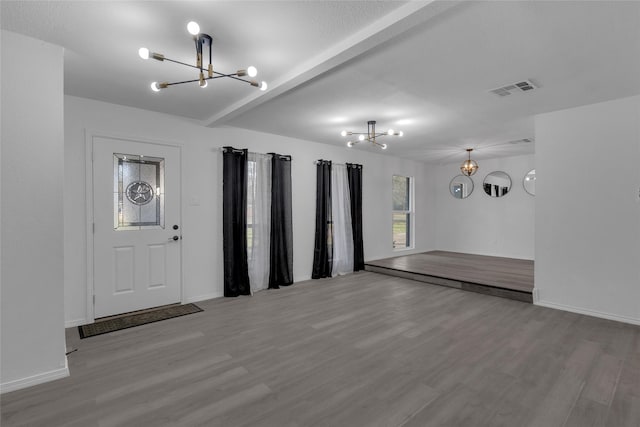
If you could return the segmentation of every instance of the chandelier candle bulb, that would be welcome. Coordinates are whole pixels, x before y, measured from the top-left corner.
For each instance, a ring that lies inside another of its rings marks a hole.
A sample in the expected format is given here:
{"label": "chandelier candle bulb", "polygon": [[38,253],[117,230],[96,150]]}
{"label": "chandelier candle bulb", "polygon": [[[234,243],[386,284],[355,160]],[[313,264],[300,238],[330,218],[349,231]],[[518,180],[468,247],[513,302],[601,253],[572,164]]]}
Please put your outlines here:
{"label": "chandelier candle bulb", "polygon": [[262,81],[260,86],[260,90],[262,91],[266,91],[268,87],[267,83],[264,81]]}
{"label": "chandelier candle bulb", "polygon": [[145,60],[149,58],[149,51],[147,48],[141,47],[138,52],[140,57]]}
{"label": "chandelier candle bulb", "polygon": [[194,36],[196,36],[200,33],[200,29],[199,25],[195,22],[194,21],[190,21],[187,25],[187,29],[190,34]]}
{"label": "chandelier candle bulb", "polygon": [[252,66],[249,66],[247,69],[247,74],[251,77],[256,77],[258,72],[257,71],[256,67]]}

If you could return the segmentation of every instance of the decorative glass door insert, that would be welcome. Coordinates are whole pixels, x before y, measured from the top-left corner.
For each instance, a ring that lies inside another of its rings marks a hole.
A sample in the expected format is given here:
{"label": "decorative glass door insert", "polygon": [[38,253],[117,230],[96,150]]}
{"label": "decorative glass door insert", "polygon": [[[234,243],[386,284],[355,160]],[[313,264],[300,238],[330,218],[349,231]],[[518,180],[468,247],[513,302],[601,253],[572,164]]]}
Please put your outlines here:
{"label": "decorative glass door insert", "polygon": [[121,230],[164,229],[164,158],[114,153],[113,157],[114,173],[114,230]]}

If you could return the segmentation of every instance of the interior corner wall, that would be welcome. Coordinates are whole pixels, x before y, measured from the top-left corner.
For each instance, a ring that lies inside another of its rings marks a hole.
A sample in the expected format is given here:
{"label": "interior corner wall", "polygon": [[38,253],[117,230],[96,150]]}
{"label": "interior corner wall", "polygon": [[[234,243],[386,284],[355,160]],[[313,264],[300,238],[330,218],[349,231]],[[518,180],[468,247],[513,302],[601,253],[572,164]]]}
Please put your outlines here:
{"label": "interior corner wall", "polygon": [[640,324],[640,169],[637,164],[640,157],[640,95],[536,116],[536,244],[535,285],[538,304],[631,323]]}
{"label": "interior corner wall", "polygon": [[[1,34],[1,141],[1,287],[1,353],[0,388],[2,393],[68,375],[65,358],[63,261],[63,164],[63,48],[3,30]],[[33,66],[33,58],[38,58],[38,64],[46,64],[46,73]]]}
{"label": "interior corner wall", "polygon": [[[438,249],[448,251],[470,253],[482,255],[527,259],[534,259],[534,231],[536,198],[525,192],[523,185],[524,176],[534,167],[534,155],[517,156],[479,160],[479,170],[471,178],[474,183],[474,188],[470,196],[464,199],[455,199],[449,191],[449,184],[456,175],[460,175],[459,168],[463,158],[459,162],[437,166],[436,192],[437,220],[436,232]],[[511,189],[504,197],[492,198],[483,191],[483,181],[486,175],[494,171],[504,171],[511,177]]]}
{"label": "interior corner wall", "polygon": [[[183,303],[223,296],[222,241],[222,155],[219,147],[231,146],[261,153],[274,152],[292,155],[292,202],[294,278],[296,282],[309,279],[312,270],[315,220],[316,168],[313,162],[321,158],[340,163],[350,162],[363,164],[363,235],[365,259],[369,260],[435,249],[434,226],[434,175],[430,167],[422,163],[381,154],[365,149],[352,149],[235,128],[208,128],[178,117],[70,96],[65,96],[65,154],[67,161],[65,172],[65,317],[67,326],[83,324],[89,321],[86,308],[87,295],[86,244],[87,219],[85,214],[86,138],[93,134],[122,137],[135,140],[164,142],[179,145],[182,149]],[[416,200],[415,249],[395,252],[392,248],[392,195],[391,186],[393,173],[414,176]]]}

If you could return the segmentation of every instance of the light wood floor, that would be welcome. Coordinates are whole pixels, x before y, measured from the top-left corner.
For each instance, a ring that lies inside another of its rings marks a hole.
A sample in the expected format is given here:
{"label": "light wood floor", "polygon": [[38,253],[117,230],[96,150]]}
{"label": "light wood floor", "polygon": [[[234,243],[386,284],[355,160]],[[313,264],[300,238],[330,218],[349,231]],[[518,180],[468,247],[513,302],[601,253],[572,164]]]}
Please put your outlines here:
{"label": "light wood floor", "polygon": [[68,330],[68,346],[79,350],[69,355],[71,377],[1,396],[1,426],[198,426],[458,426],[616,426],[640,426],[640,327],[544,308],[525,303],[366,272],[337,278],[299,283],[294,286],[234,299],[218,299],[199,303],[204,312],[79,341],[76,329]]}

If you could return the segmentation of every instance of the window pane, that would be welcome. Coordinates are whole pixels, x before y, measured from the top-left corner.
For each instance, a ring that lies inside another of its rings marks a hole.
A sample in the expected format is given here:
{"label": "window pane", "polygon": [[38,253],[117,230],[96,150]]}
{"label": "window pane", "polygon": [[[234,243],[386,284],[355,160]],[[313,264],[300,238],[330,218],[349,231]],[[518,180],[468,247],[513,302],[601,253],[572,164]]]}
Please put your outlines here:
{"label": "window pane", "polygon": [[410,214],[400,213],[393,213],[393,247],[394,249],[410,247]]}
{"label": "window pane", "polygon": [[164,159],[140,155],[122,154],[114,153],[114,230],[139,230],[147,228],[164,228]]}
{"label": "window pane", "polygon": [[410,204],[409,199],[410,187],[409,182],[410,178],[401,176],[395,176],[394,174],[392,183],[393,205],[393,210],[398,211],[408,211]]}
{"label": "window pane", "polygon": [[256,197],[256,161],[248,161],[247,164],[247,251],[248,259],[252,259],[253,237],[254,208],[254,204]]}
{"label": "window pane", "polygon": [[248,259],[252,259],[253,239],[253,225],[251,224],[247,224],[247,253]]}

